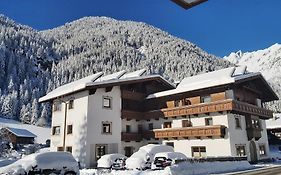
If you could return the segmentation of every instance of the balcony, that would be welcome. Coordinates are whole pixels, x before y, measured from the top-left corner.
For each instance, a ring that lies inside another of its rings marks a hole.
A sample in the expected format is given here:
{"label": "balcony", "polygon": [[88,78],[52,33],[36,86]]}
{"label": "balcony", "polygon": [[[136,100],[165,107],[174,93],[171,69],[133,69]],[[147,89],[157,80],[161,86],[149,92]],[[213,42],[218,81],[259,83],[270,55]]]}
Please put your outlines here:
{"label": "balcony", "polygon": [[142,135],[138,133],[133,133],[129,132],[131,133],[126,132],[122,132],[121,135],[121,140],[124,141],[141,141],[142,139]]}
{"label": "balcony", "polygon": [[122,90],[121,95],[122,98],[125,99],[133,100],[137,101],[141,101],[145,98],[145,94],[137,92],[130,91],[126,90]]}
{"label": "balcony", "polygon": [[225,129],[226,127],[222,125],[215,125],[211,126],[205,126],[193,127],[179,128],[159,129],[154,130],[155,134],[155,138],[162,139],[176,139],[180,138],[189,139],[196,139],[211,138],[216,137],[223,138],[225,135]]}
{"label": "balcony", "polygon": [[131,120],[133,119],[138,120],[142,120],[157,119],[162,118],[164,117],[162,113],[160,112],[157,113],[153,115],[148,115],[151,113],[141,112],[133,111],[129,110],[125,110],[123,109],[121,113],[121,118],[124,119]]}
{"label": "balcony", "polygon": [[155,133],[152,131],[144,131],[141,133],[126,132],[122,132],[121,135],[121,140],[124,141],[140,141],[144,139],[148,140],[156,138],[155,137]]}
{"label": "balcony", "polygon": [[226,100],[216,101],[217,102],[204,103],[193,105],[184,106],[171,108],[167,108],[160,110],[150,111],[146,113],[146,117],[149,118],[149,116],[160,117],[173,117],[187,115],[195,115],[214,112],[232,111],[235,113],[246,114],[250,114],[259,116],[264,119],[268,119],[273,117],[273,115],[272,111],[253,105],[247,103],[229,99]]}

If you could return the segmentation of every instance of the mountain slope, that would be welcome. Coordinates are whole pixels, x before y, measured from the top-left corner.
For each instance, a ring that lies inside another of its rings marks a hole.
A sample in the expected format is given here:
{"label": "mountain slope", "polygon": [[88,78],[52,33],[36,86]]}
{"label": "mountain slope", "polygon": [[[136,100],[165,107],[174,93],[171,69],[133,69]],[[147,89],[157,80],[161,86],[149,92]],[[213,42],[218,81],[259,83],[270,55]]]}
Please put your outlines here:
{"label": "mountain slope", "polygon": [[59,55],[63,58],[67,58],[67,64],[63,63],[70,72],[65,73],[66,75],[71,74],[74,76],[72,71],[78,69],[73,63],[79,61],[78,65],[87,67],[90,63],[89,69],[94,69],[94,71],[101,71],[110,72],[122,69],[133,70],[144,67],[148,69],[149,73],[159,73],[166,78],[171,80],[178,79],[204,71],[209,71],[229,66],[229,63],[214,56],[207,53],[195,45],[191,43],[172,36],[167,33],[160,30],[147,24],[129,21],[120,21],[104,17],[86,17],[52,30],[40,32],[48,39],[53,38],[56,42],[54,47]]}
{"label": "mountain slope", "polygon": [[120,21],[104,17],[87,17],[48,31],[37,31],[29,27],[18,24],[4,16],[0,16],[0,69],[0,116],[17,119],[25,123],[44,125],[50,120],[50,104],[38,104],[38,98],[55,88],[61,85],[100,71],[106,72],[106,74],[120,70],[126,70],[130,71],[142,68],[146,68],[150,74],[160,74],[170,81],[178,80],[187,76],[228,67],[232,63],[216,57],[207,53],[195,45],[187,41],[174,37],[163,31],[147,24],[128,21]]}
{"label": "mountain slope", "polygon": [[[277,94],[278,94],[279,98],[281,98],[281,73],[280,75],[281,69],[281,44],[274,44],[268,48],[261,50],[251,52],[247,52],[243,53],[240,51],[231,53],[229,56],[226,56],[223,58],[235,64],[240,65],[246,65],[248,68],[248,70],[256,72],[261,72],[265,78],[269,83]],[[281,112],[281,102],[280,100],[274,103],[270,103],[272,108],[277,111]]]}

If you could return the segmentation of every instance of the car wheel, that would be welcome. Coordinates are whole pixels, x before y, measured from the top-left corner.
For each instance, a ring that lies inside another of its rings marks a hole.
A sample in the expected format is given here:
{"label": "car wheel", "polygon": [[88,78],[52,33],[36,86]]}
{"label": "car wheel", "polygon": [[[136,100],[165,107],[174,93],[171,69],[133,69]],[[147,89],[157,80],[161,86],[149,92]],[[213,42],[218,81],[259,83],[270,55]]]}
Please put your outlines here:
{"label": "car wheel", "polygon": [[69,171],[65,173],[63,174],[65,175],[75,175],[77,174],[73,171]]}

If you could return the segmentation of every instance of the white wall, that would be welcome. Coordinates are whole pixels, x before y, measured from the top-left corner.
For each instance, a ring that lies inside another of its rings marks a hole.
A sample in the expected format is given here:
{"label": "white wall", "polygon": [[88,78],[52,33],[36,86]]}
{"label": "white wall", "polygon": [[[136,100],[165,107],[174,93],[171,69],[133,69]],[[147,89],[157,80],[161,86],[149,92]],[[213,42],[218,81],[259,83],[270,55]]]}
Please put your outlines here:
{"label": "white wall", "polygon": [[[59,99],[68,103],[69,99],[73,99],[74,101],[74,108],[72,109],[67,109],[66,126],[71,123],[73,126],[73,133],[68,135],[66,133],[66,143],[65,141],[66,146],[72,146],[72,153],[76,160],[82,163],[83,165],[83,157],[85,152],[86,142],[85,138],[87,137],[87,130],[84,129],[87,127],[87,119],[88,97],[88,91],[84,91],[76,94],[70,95],[72,96],[67,96],[61,99]],[[51,137],[51,149],[52,151],[56,151],[58,146],[59,147],[63,146],[64,123],[65,113],[65,103],[62,103],[62,110],[53,112],[52,121],[52,126],[59,126],[61,127],[60,131],[60,135],[55,135]]]}
{"label": "white wall", "polygon": [[[87,131],[88,135],[87,140],[87,146],[86,155],[87,153],[86,166],[89,167],[95,165],[95,144],[108,144],[109,148],[108,153],[114,153],[121,152],[121,96],[121,92],[119,87],[113,87],[110,92],[105,92],[104,88],[97,89],[95,94],[89,96],[88,111],[88,122]],[[112,134],[102,134],[102,122],[105,121],[112,122]],[[112,103],[111,109],[104,108],[102,103],[103,101],[103,96],[107,96],[112,98]]]}
{"label": "white wall", "polygon": [[[166,144],[166,142],[174,142],[174,147],[175,151],[181,152],[185,154],[186,156],[191,157],[192,157],[191,147],[194,146],[205,146],[206,148],[206,152],[207,156],[231,156],[231,151],[228,131],[226,128],[226,134],[224,138],[215,138],[211,139],[207,138],[201,139],[193,139],[185,140],[187,139],[171,140],[163,140],[163,144]],[[209,116],[205,115],[200,115],[197,117],[191,117],[191,121],[193,124],[193,126],[204,126],[205,124],[205,118],[213,117],[213,125],[223,125],[227,127],[228,127],[228,118],[226,114],[223,115],[218,113],[211,113]],[[182,127],[181,122],[181,120],[186,120],[184,119],[175,119],[174,121],[173,119],[172,127]]]}

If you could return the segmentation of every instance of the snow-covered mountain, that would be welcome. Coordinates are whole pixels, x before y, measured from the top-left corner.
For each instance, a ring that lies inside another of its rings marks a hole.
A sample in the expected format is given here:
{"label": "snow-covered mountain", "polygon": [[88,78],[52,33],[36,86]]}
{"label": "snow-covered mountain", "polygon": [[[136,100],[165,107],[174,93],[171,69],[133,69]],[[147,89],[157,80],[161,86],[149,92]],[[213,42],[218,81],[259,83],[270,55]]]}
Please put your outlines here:
{"label": "snow-covered mountain", "polygon": [[[263,75],[268,81],[275,91],[279,96],[280,99],[281,97],[281,44],[274,44],[268,48],[261,50],[250,52],[246,52],[244,53],[241,51],[231,53],[229,56],[226,56],[223,58],[235,64],[240,65],[246,65],[248,69],[248,70],[256,72],[261,72]],[[281,110],[281,102],[280,100],[271,105],[276,110],[280,112]]]}
{"label": "snow-covered mountain", "polygon": [[106,72],[107,74],[124,69],[124,70],[131,71],[142,68],[146,68],[149,74],[153,74],[157,73],[162,75],[167,79],[171,81],[182,79],[182,78],[202,72],[212,71],[230,66],[230,62],[209,54],[190,42],[177,38],[152,26],[142,23],[130,21],[119,21],[111,18],[101,17],[86,17],[51,30],[43,31],[37,31],[27,26],[18,24],[4,16],[0,16],[0,116],[21,120],[22,122],[43,125],[49,121],[50,111],[50,105],[46,104],[38,104],[38,98],[55,88],[61,85],[100,71]]}

